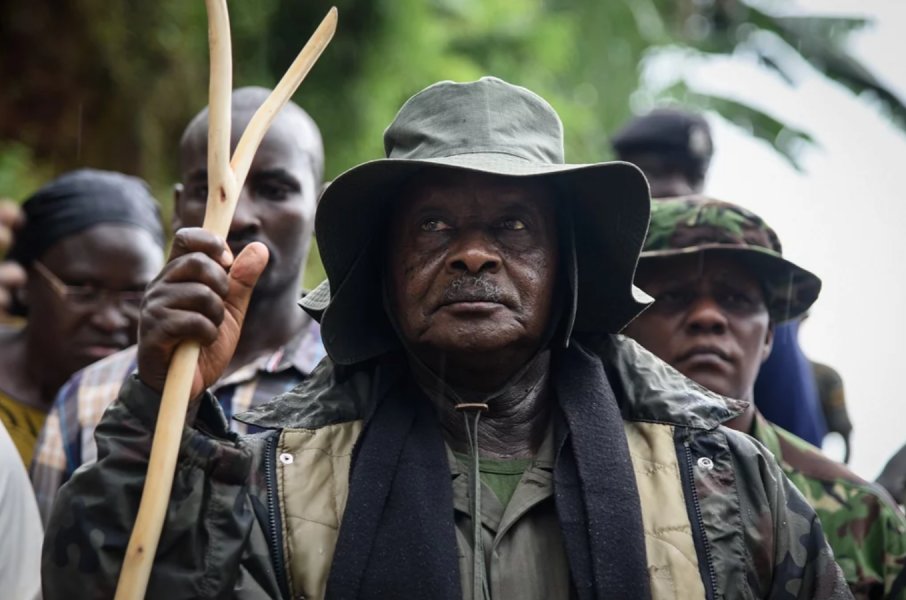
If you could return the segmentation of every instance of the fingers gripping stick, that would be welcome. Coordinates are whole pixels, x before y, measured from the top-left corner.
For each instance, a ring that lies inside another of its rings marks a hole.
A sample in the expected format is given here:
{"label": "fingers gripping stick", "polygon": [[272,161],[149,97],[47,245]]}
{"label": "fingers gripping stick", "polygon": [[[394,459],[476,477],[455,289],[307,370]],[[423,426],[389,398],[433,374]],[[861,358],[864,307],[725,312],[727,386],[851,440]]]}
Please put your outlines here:
{"label": "fingers gripping stick", "polygon": [[[208,14],[210,58],[208,157],[208,195],[204,229],[226,238],[239,195],[256,151],[273,120],[298,87],[332,38],[336,28],[337,18],[336,7],[331,9],[268,98],[256,112],[239,140],[235,153],[230,161],[232,63],[229,19],[225,0],[206,0]],[[136,520],[128,545],[115,597],[119,600],[136,600],[144,598],[169,501],[181,437],[185,422],[191,388],[200,352],[199,343],[185,342],[178,347],[172,358],[164,389],[150,456],[148,470]]]}

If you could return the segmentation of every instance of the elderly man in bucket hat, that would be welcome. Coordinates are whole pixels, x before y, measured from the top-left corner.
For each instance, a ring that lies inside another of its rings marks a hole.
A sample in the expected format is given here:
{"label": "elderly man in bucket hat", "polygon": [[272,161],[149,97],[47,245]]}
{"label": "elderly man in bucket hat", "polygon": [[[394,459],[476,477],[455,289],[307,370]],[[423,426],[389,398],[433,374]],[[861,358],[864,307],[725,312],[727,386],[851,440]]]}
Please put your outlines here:
{"label": "elderly man in bucket hat", "polygon": [[646,297],[631,286],[649,215],[648,189],[638,169],[627,164],[569,165],[563,161],[561,121],[538,95],[492,77],[469,83],[439,82],[408,100],[384,135],[388,159],[365,163],[343,174],[326,190],[317,211],[316,231],[329,282],[302,300],[303,307],[319,318],[328,355],[308,382],[239,418],[265,431],[241,438],[231,435],[206,389],[227,362],[250,290],[267,257],[254,243],[234,258],[224,252],[223,241],[196,230],[184,234],[186,249],[170,260],[195,262],[197,273],[173,301],[174,315],[143,315],[138,374],[128,382],[98,429],[99,462],[74,474],[55,506],[43,550],[46,597],[106,597],[113,588],[138,500],[164,375],[173,347],[186,338],[205,343],[169,511],[149,588],[149,597],[502,599],[507,598],[816,598],[849,597],[815,515],[765,452],[743,435],[719,426],[743,405],[706,392],[628,340],[612,336],[645,307]]}
{"label": "elderly man in bucket hat", "polygon": [[801,316],[817,298],[822,283],[816,276],[783,258],[781,244],[775,232],[757,215],[736,205],[702,196],[663,200],[653,205],[649,234],[640,259],[636,282],[655,297],[655,304],[627,327],[626,333],[688,377],[717,393],[751,402],[745,410],[726,425],[755,437],[777,458],[783,470],[817,512],[829,542],[856,598],[906,598],[906,518],[884,493],[803,440],[767,421],[751,403],[759,367],[770,352],[774,325]]}

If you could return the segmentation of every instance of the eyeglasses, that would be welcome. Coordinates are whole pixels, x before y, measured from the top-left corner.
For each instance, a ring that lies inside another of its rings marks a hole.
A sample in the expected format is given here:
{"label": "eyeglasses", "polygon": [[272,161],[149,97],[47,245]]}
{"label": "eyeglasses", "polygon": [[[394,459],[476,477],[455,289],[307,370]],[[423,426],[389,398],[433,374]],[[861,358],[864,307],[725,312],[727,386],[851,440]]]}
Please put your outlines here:
{"label": "eyeglasses", "polygon": [[34,260],[32,264],[36,272],[42,276],[58,296],[73,307],[80,310],[92,310],[100,308],[105,301],[110,301],[120,308],[126,317],[138,319],[140,308],[144,295],[144,291],[126,290],[114,290],[102,289],[91,286],[68,285],[52,272],[38,260]]}

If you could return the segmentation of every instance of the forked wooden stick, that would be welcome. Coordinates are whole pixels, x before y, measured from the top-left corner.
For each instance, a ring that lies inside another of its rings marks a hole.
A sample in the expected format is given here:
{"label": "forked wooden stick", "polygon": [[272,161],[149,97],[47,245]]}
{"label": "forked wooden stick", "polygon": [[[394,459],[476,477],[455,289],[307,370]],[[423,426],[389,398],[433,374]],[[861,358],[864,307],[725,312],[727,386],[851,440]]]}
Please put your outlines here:
{"label": "forked wooden stick", "polygon": [[[241,137],[230,162],[232,68],[230,30],[226,0],[206,0],[209,25],[210,66],[208,154],[208,194],[204,228],[222,237],[227,236],[238,198],[257,148],[277,114],[289,100],[334,35],[337,21],[337,9],[331,9],[268,98],[255,113]],[[138,600],[144,598],[169,502],[192,383],[201,348],[197,342],[183,342],[174,353],[166,380],[150,455],[146,481],[118,583],[115,600]]]}

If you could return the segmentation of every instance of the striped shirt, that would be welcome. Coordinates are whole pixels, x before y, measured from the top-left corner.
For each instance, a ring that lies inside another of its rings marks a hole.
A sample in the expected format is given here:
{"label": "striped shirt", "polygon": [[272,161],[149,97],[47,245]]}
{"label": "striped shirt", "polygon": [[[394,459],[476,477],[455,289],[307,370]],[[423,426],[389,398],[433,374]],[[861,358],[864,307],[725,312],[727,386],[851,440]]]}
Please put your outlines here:
{"label": "striped shirt", "polygon": [[[98,455],[93,433],[105,410],[116,398],[125,379],[136,370],[137,347],[133,346],[95,363],[73,375],[60,390],[35,447],[30,473],[42,518],[46,523],[57,492],[79,466],[95,462]],[[230,418],[290,389],[305,379],[325,355],[317,322],[310,320],[300,333],[277,351],[243,366],[215,383],[210,389],[219,400],[233,431],[242,434],[250,431],[250,427]]]}

